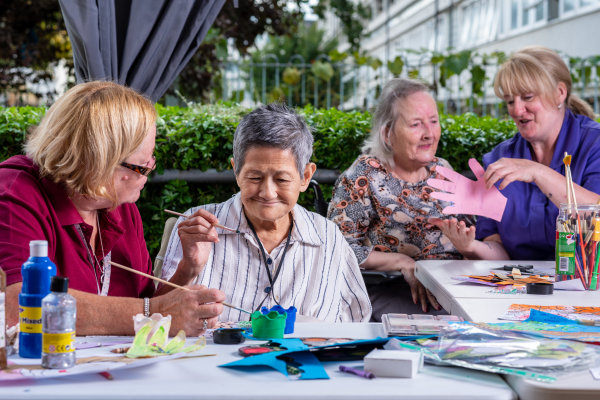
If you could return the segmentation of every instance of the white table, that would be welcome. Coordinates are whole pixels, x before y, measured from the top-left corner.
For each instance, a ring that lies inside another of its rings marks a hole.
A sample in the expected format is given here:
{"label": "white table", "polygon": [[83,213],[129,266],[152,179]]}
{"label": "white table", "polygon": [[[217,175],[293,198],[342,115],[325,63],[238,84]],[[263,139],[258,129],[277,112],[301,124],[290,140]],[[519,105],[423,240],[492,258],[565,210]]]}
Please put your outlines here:
{"label": "white table", "polygon": [[[415,379],[400,379],[378,378],[371,380],[337,372],[340,363],[325,363],[325,368],[331,379],[327,380],[291,380],[272,369],[254,373],[216,366],[237,359],[237,346],[208,344],[206,353],[217,353],[216,357],[181,359],[160,362],[144,368],[136,368],[120,371],[113,371],[114,381],[108,381],[97,374],[42,380],[31,383],[15,383],[0,388],[0,399],[107,399],[185,399],[200,398],[223,399],[379,399],[516,399],[516,395],[498,375],[455,368],[426,366]],[[336,324],[306,323],[297,325],[294,337],[340,337],[371,338],[382,335],[381,324]],[[343,365],[361,365],[363,362],[344,362]],[[79,354],[83,356],[91,350],[82,350]]]}
{"label": "white table", "polygon": [[[416,262],[415,276],[434,294],[442,306],[451,314],[460,316],[468,321],[481,322],[499,322],[498,317],[502,315],[511,304],[600,306],[600,291],[567,291],[555,290],[553,295],[508,294],[492,293],[492,287],[453,280],[452,276],[463,275],[487,275],[492,270],[506,265],[521,264],[532,264],[536,270],[553,270],[554,261],[506,261],[429,260]],[[595,381],[589,372],[559,379],[551,384],[541,383],[507,375],[507,380],[521,399],[567,400],[584,399],[600,399],[600,381]]]}

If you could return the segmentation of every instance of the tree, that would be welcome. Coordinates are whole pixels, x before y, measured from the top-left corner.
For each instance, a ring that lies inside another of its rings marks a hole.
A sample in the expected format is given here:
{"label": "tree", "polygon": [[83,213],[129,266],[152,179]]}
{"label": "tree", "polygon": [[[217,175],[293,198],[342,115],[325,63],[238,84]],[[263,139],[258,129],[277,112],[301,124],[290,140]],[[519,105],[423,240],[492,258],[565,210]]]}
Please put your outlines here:
{"label": "tree", "polygon": [[50,81],[53,77],[52,66],[62,59],[67,60],[67,65],[72,68],[71,48],[58,2],[54,0],[1,0],[0,5],[0,58],[0,93],[9,91],[22,93],[26,91],[26,82]]}
{"label": "tree", "polygon": [[363,31],[366,29],[362,20],[370,18],[370,9],[359,2],[351,0],[320,0],[313,8],[316,14],[323,20],[326,12],[329,8],[332,13],[338,17],[341,23],[343,31],[349,43],[351,52],[359,52],[361,39],[364,37]]}
{"label": "tree", "polygon": [[[223,63],[227,57],[227,40],[230,39],[240,54],[246,55],[255,42],[257,37],[264,33],[277,36],[293,34],[303,21],[302,5],[309,0],[296,0],[292,2],[281,0],[239,0],[237,9],[231,1],[226,3],[199,49],[181,73],[168,93],[172,95],[176,89],[187,98],[196,100],[210,98],[210,92],[214,90],[218,91],[220,79],[223,69]],[[295,7],[290,7],[291,2]]]}
{"label": "tree", "polygon": [[[298,87],[301,83],[302,75],[305,75],[306,98],[309,103],[314,101],[314,90],[315,78],[317,80],[319,103],[324,103],[326,82],[335,79],[339,80],[339,73],[333,69],[330,63],[319,58],[329,53],[337,47],[337,39],[325,40],[325,32],[313,24],[308,25],[302,24],[298,29],[295,35],[281,36],[269,36],[265,45],[262,49],[251,52],[251,62],[255,65],[265,62],[271,62],[275,60],[267,59],[267,55],[275,55],[280,63],[295,62],[286,67],[279,68],[279,87],[275,77],[276,69],[272,67],[267,67],[266,76],[266,91],[269,95],[267,101],[283,100],[282,98],[289,98],[290,90],[293,94],[293,104],[298,104],[302,102],[300,91]],[[255,87],[255,98],[261,99],[262,77],[263,68],[257,67],[252,70]],[[292,56],[299,56],[307,64],[311,64],[310,68],[303,69],[302,65],[298,65],[299,59]]]}
{"label": "tree", "polygon": [[[71,48],[59,5],[57,0],[0,0],[0,81],[0,91],[27,91],[25,82],[38,82],[53,79],[51,66],[62,59],[66,60],[72,74],[72,59]],[[239,0],[237,9],[230,0],[224,6],[200,48],[182,72],[179,79],[170,90],[171,95],[176,87],[184,95],[196,99],[206,98],[221,73],[221,61],[226,58],[227,40],[231,38],[237,49],[244,55],[254,43],[258,35],[265,33],[280,35],[292,33],[302,20],[301,5],[308,0],[296,0],[292,2],[281,0]],[[296,6],[290,8],[290,2]]]}

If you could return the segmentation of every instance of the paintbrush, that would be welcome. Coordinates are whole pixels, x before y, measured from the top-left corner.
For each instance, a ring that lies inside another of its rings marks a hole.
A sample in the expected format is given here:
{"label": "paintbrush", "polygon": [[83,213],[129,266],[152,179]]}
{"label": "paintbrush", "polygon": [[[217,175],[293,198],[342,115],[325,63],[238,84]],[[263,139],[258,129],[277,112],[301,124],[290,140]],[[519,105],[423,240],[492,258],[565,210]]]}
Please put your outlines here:
{"label": "paintbrush", "polygon": [[[145,273],[123,265],[110,261],[108,262],[114,266],[125,270],[145,277],[175,288],[188,291],[193,290],[187,287],[181,286],[163,279]],[[223,305],[228,307],[249,314],[253,314],[246,310],[234,306],[225,302],[222,302]]]}
{"label": "paintbrush", "polygon": [[[578,236],[580,244],[580,253],[582,260],[582,265],[583,269],[579,268],[580,278],[585,289],[588,289],[587,281],[588,271],[585,247],[583,241],[582,226],[579,214],[575,192],[570,168],[572,157],[565,151],[563,162],[565,166],[565,175],[567,187],[567,197],[569,209],[573,204],[576,217],[576,227],[579,232]],[[571,195],[569,197],[569,191]]]}
{"label": "paintbrush", "polygon": [[[237,229],[230,228],[220,224],[216,223],[212,223],[212,226],[225,230],[226,230],[240,234],[241,232]],[[181,217],[187,219],[191,216],[184,215],[184,214],[173,211],[172,210],[164,209],[164,212]]]}

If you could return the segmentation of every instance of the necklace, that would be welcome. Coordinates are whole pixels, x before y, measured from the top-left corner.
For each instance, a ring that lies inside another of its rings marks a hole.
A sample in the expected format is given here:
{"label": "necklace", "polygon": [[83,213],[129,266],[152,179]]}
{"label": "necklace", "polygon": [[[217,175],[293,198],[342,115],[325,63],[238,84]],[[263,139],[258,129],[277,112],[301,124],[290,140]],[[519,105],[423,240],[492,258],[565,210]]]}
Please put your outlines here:
{"label": "necklace", "polygon": [[[96,214],[97,232],[101,247],[102,255],[104,258],[104,251],[102,238],[98,212]],[[103,264],[101,264],[97,257],[95,252],[92,251],[93,256],[101,272],[101,279],[103,282],[105,275],[105,269]],[[96,273],[96,269],[94,267],[94,273],[96,278],[97,284],[98,282],[98,278]]]}
{"label": "necklace", "polygon": [[[92,249],[90,244],[86,240],[82,230],[80,224],[74,224],[79,234],[88,255],[88,261],[90,262],[94,276],[97,288],[97,293],[100,295],[106,296],[110,285],[111,267],[110,263],[111,259],[111,252],[105,255],[104,250],[99,219],[98,213],[96,214],[97,232],[99,239],[103,256],[102,263],[97,258],[95,253]],[[99,280],[96,268],[96,264],[101,272]],[[101,284],[102,288],[99,288]]]}
{"label": "necklace", "polygon": [[253,225],[246,216],[247,223],[251,230],[253,235],[255,238],[261,252],[270,286],[264,289],[266,295],[256,308],[257,312],[270,295],[277,305],[280,305],[274,294],[274,285],[281,271],[286,254],[289,247],[293,227],[294,223],[292,218],[287,238],[279,264],[273,275],[268,267],[272,262],[270,257],[268,258],[265,250],[260,239],[257,234]]}

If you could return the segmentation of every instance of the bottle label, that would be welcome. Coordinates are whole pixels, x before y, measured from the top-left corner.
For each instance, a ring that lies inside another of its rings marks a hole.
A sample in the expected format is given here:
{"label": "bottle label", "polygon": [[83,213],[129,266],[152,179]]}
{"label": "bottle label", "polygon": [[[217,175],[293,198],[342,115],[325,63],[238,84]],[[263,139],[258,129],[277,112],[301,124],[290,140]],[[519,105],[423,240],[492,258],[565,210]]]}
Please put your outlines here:
{"label": "bottle label", "polygon": [[576,236],[574,233],[566,232],[560,232],[556,231],[556,273],[566,275],[575,275],[575,266]]}
{"label": "bottle label", "polygon": [[48,354],[56,354],[69,353],[75,351],[75,347],[74,342],[76,334],[74,330],[73,332],[63,333],[42,333],[42,352]]}
{"label": "bottle label", "polygon": [[25,333],[42,333],[42,307],[27,307],[19,306],[19,310],[20,332]]}

